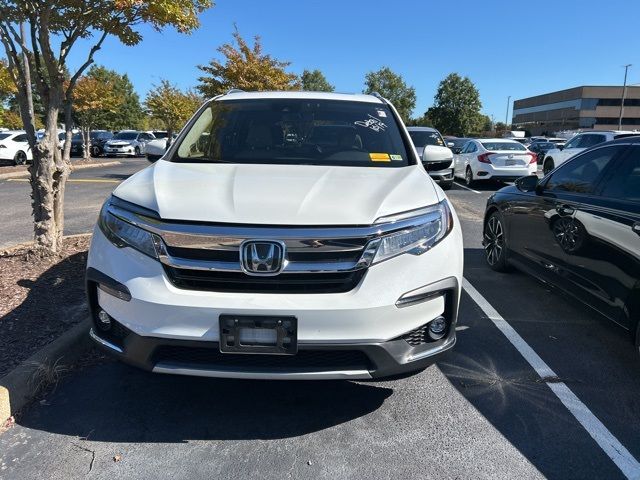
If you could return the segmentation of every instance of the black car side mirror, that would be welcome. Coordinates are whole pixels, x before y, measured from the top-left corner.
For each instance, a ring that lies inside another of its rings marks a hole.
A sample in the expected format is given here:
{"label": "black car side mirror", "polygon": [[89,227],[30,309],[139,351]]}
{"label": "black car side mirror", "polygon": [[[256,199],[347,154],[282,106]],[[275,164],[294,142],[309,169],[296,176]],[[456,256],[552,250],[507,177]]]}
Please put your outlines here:
{"label": "black car side mirror", "polygon": [[520,177],[515,181],[515,185],[520,191],[525,192],[529,192],[536,191],[537,193],[537,188],[539,184],[539,179],[537,175],[528,175],[530,176]]}

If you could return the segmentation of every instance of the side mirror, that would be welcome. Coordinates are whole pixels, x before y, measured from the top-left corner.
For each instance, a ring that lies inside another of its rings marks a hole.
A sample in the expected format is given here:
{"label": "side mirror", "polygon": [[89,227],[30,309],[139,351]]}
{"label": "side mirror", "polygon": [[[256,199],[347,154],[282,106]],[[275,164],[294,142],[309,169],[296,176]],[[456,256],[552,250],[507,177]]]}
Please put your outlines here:
{"label": "side mirror", "polygon": [[520,191],[525,192],[530,192],[534,191],[538,192],[539,179],[537,175],[528,175],[530,176],[520,177],[515,181],[515,185]]}
{"label": "side mirror", "polygon": [[454,146],[456,145],[452,142],[447,142],[447,147],[452,148],[456,147]]}
{"label": "side mirror", "polygon": [[448,160],[452,160],[452,153],[450,149],[446,147],[432,145],[428,145],[424,147],[422,154],[422,163],[440,162]]}

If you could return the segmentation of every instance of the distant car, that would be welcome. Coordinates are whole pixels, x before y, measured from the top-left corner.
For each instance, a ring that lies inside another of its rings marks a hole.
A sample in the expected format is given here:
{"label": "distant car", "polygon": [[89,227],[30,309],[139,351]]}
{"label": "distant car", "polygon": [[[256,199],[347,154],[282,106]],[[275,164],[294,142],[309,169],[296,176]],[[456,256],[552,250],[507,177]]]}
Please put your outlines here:
{"label": "distant car", "polygon": [[25,131],[4,131],[0,133],[0,160],[13,162],[14,165],[22,165],[33,160],[32,152],[29,145],[27,135]]}
{"label": "distant car", "polygon": [[478,180],[486,180],[513,181],[520,177],[535,174],[537,169],[536,155],[517,141],[506,139],[494,138],[496,139],[474,139],[467,142],[460,153],[454,156],[454,175],[463,179],[468,187]]}
{"label": "distant car", "polygon": [[459,154],[464,146],[471,138],[454,137],[446,138],[447,146],[451,149],[454,154]]}
{"label": "distant car", "polygon": [[488,265],[494,270],[505,271],[512,265],[562,290],[631,332],[635,338],[636,348],[640,354],[640,136],[600,144],[573,157],[541,180],[533,176],[517,180],[516,185],[503,188],[489,198],[484,219],[483,244]]}
{"label": "distant car", "polygon": [[453,170],[452,165],[453,157],[453,153],[447,146],[442,136],[438,130],[430,127],[407,127],[407,129],[421,160],[423,165],[431,177],[440,185],[443,190],[447,190],[451,188],[453,183]]}
{"label": "distant car", "polygon": [[[114,137],[113,133],[105,130],[96,130],[90,132],[90,152],[92,157],[97,157],[103,154],[104,148],[106,142]],[[83,155],[84,142],[82,134],[79,132],[73,135],[71,146],[71,156]]]}
{"label": "distant car", "polygon": [[640,135],[638,132],[626,131],[590,131],[580,133],[571,138],[562,148],[553,149],[548,151],[543,161],[543,174],[547,174],[573,156],[595,145],[616,139],[636,135]]}
{"label": "distant car", "polygon": [[117,133],[112,139],[107,141],[104,146],[104,153],[108,155],[140,157],[145,154],[147,143],[155,139],[154,135],[148,132],[130,131],[125,130]]}
{"label": "distant car", "polygon": [[558,147],[556,144],[550,142],[536,141],[529,146],[529,150],[537,155],[537,163],[542,165],[545,156],[547,152]]}

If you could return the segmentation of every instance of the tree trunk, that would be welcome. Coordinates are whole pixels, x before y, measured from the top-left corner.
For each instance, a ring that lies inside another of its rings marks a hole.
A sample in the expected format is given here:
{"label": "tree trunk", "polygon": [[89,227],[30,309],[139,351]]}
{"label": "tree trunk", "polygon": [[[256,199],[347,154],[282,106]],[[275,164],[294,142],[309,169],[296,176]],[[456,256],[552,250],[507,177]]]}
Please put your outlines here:
{"label": "tree trunk", "polygon": [[167,132],[166,150],[168,150],[172,143],[173,131],[173,129],[169,128]]}
{"label": "tree trunk", "polygon": [[82,127],[83,147],[83,161],[89,161],[91,157],[91,144],[90,131],[90,127]]}
{"label": "tree trunk", "polygon": [[64,160],[59,145],[57,122],[62,100],[62,89],[53,87],[50,92],[50,97],[46,110],[44,138],[33,148],[33,161],[29,169],[31,175],[32,195],[32,203],[34,222],[34,237],[37,250],[43,255],[60,253],[64,226],[64,214],[63,210],[66,181],[70,172],[69,162]]}

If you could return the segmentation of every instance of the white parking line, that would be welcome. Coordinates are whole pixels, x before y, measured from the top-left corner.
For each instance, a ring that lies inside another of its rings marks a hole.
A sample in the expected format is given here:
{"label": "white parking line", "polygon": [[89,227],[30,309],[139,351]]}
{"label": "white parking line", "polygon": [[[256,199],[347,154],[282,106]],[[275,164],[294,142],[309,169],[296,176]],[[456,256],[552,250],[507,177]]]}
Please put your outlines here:
{"label": "white parking line", "polygon": [[455,185],[464,189],[468,190],[477,194],[480,194],[481,192],[474,190],[464,185],[454,182],[454,186]]}
{"label": "white parking line", "polygon": [[[640,479],[640,464],[633,456],[609,431],[576,395],[563,382],[545,382],[547,385],[570,412],[628,479]],[[471,284],[464,277],[463,282],[463,288],[486,315],[505,336],[534,369],[542,379],[550,377],[557,378],[556,374],[511,326]]]}

